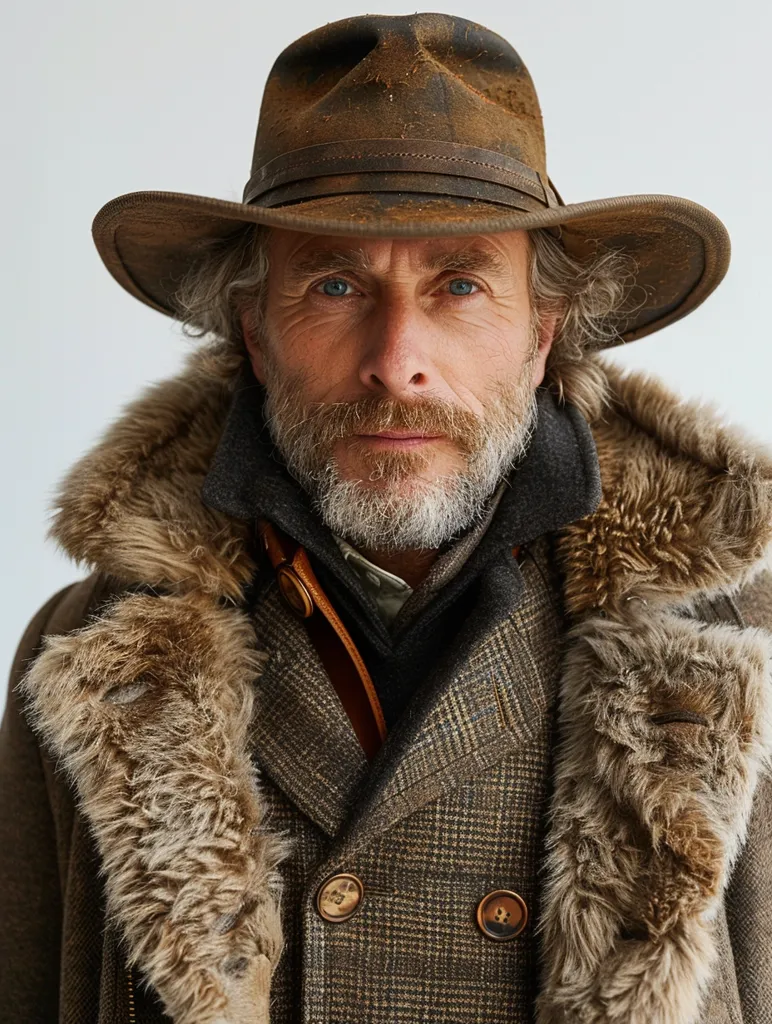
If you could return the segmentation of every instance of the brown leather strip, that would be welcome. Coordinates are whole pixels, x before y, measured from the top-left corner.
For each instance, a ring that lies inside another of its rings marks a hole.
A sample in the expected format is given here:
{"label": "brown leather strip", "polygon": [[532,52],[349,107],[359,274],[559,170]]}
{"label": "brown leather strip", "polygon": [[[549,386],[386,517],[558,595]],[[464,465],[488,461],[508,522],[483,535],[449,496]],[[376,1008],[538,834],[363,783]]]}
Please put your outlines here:
{"label": "brown leather strip", "polygon": [[518,159],[498,152],[442,140],[406,139],[364,139],[336,141],[297,149],[281,155],[269,161],[254,172],[244,190],[243,203],[250,203],[263,194],[278,186],[326,175],[371,172],[407,172],[426,173],[496,183],[534,197],[543,205],[554,205],[558,202],[548,185],[545,190],[540,174]]}
{"label": "brown leather strip", "polygon": [[382,709],[370,675],[360,654],[344,625],[315,577],[305,550],[280,530],[265,520],[260,520],[258,528],[264,547],[275,571],[286,566],[295,574],[305,588],[313,604],[313,611],[304,621],[310,638],[323,664],[368,759],[372,759],[384,741],[387,731]]}
{"label": "brown leather strip", "polygon": [[264,548],[275,571],[280,564],[290,562],[285,552],[285,548],[280,539],[278,531],[272,524],[265,520],[258,521],[258,532]]}
{"label": "brown leather strip", "polygon": [[305,548],[299,547],[292,561],[292,565],[311,594],[315,605],[321,612],[343,644],[356,669],[373,713],[381,740],[386,738],[386,724],[377,694],[368,671],[360,654],[344,625],[317,580],[310,565]]}
{"label": "brown leather strip", "polygon": [[[372,760],[382,745],[386,735],[385,722],[380,704],[373,690],[368,672],[363,676],[349,650],[350,636],[347,645],[332,627],[330,621],[319,610],[305,621],[307,632],[349,719],[367,759]],[[366,687],[365,680],[371,685]]]}

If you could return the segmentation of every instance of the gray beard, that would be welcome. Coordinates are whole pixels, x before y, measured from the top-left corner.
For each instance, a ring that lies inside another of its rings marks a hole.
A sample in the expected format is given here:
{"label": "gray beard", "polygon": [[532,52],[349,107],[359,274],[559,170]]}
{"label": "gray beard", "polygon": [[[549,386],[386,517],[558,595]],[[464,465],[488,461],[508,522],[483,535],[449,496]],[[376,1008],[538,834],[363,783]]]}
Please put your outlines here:
{"label": "gray beard", "polygon": [[[500,482],[526,453],[536,422],[538,409],[534,390],[519,384],[504,397],[500,396],[487,410],[485,442],[467,458],[464,469],[429,480],[405,475],[398,480],[389,480],[389,472],[377,463],[368,480],[343,480],[335,456],[319,461],[319,442],[312,429],[304,429],[304,420],[298,414],[294,396],[286,388],[268,381],[265,414],[272,438],[288,469],[309,494],[323,523],[334,533],[360,549],[389,551],[436,550],[483,518],[487,504]],[[379,486],[371,486],[380,479],[384,482]]]}
{"label": "gray beard", "polygon": [[[488,502],[501,480],[526,452],[538,410],[533,397],[526,418],[508,437],[495,439],[470,461],[465,471],[437,477],[431,481],[416,480],[395,490],[390,487],[374,488],[361,481],[341,479],[336,461],[331,459],[320,474],[299,475],[302,484],[311,494],[320,517],[333,533],[349,541],[353,546],[368,550],[397,551],[438,548],[466,530],[483,517]],[[289,456],[296,473],[302,473],[300,461],[292,451]]]}

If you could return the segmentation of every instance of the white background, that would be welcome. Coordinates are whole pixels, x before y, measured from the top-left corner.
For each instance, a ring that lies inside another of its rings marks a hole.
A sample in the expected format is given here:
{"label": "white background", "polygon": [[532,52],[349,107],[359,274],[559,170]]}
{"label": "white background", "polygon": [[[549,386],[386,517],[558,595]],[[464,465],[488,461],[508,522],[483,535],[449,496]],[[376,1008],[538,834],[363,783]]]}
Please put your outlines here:
{"label": "white background", "polygon": [[[5,675],[24,625],[51,593],[87,573],[63,558],[45,538],[48,505],[57,481],[144,384],[174,373],[188,347],[174,323],[125,294],[104,269],[90,238],[90,222],[101,205],[118,194],[144,189],[181,191],[240,201],[249,168],[262,89],[272,61],[290,40],[328,21],[364,13],[411,14],[415,8],[383,0],[374,8],[346,0],[332,4],[139,0],[35,0],[5,6],[0,44],[2,235],[0,270],[3,318],[1,391],[3,576],[0,628],[0,668]],[[769,40],[772,36],[772,6],[765,0],[559,0],[520,2],[443,0],[438,9],[476,20],[507,38],[524,59],[537,85],[545,119],[550,175],[566,202],[633,193],[669,193],[697,200],[721,216],[733,238],[733,260],[728,276],[713,296],[688,318],[614,356],[628,366],[654,371],[685,396],[712,399],[728,417],[772,444],[767,382],[772,368],[768,322],[771,173]]]}

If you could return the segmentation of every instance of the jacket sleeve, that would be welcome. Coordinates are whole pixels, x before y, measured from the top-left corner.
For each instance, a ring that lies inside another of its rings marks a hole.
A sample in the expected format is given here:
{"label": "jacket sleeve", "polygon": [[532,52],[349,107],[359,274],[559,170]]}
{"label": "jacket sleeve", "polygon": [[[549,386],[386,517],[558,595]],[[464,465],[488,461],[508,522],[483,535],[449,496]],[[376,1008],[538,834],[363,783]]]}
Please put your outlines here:
{"label": "jacket sleeve", "polygon": [[75,584],[56,592],[32,617],[18,646],[11,669],[6,706],[0,730],[0,922],[0,1021],[32,1021],[49,1024],[58,1020],[59,962],[62,904],[55,823],[39,744],[24,715],[17,685],[36,652],[54,610]]}
{"label": "jacket sleeve", "polygon": [[[772,1020],[772,776],[769,772],[760,778],[755,795],[748,835],[733,872],[726,894],[725,903],[739,991],[743,1008],[743,1024],[770,1024]],[[766,570],[738,595],[737,605],[747,625],[761,627],[772,634],[772,573]]]}

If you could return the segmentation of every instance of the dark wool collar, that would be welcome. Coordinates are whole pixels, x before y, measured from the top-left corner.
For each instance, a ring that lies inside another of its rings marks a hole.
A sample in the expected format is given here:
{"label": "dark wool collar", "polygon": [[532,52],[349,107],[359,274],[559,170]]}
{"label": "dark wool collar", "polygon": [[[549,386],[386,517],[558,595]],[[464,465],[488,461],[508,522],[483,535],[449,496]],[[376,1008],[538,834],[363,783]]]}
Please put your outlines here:
{"label": "dark wool collar", "polygon": [[[329,582],[361,626],[388,648],[392,642],[375,606],[342,555],[332,535],[314,511],[310,497],[288,473],[272,443],[262,412],[266,391],[255,378],[249,363],[245,363],[236,387],[222,434],[200,493],[204,504],[243,521],[267,518],[304,546],[323,568],[322,584]],[[484,533],[457,574],[436,596],[427,610],[442,596],[441,605],[454,598],[498,555],[565,526],[595,511],[601,498],[601,487],[597,454],[591,430],[582,415],[572,405],[560,405],[551,392],[541,387],[537,393],[538,413],[537,424],[526,455],[508,477],[508,485]]]}

